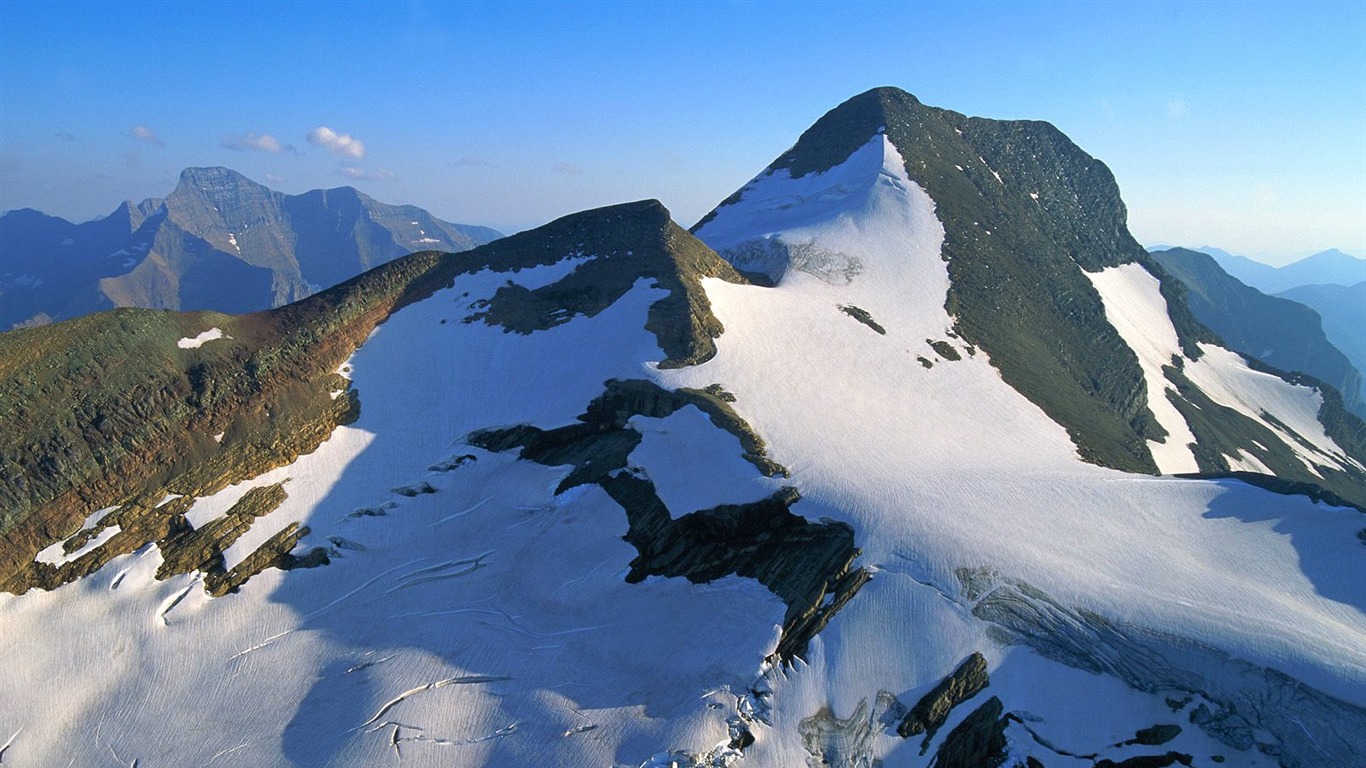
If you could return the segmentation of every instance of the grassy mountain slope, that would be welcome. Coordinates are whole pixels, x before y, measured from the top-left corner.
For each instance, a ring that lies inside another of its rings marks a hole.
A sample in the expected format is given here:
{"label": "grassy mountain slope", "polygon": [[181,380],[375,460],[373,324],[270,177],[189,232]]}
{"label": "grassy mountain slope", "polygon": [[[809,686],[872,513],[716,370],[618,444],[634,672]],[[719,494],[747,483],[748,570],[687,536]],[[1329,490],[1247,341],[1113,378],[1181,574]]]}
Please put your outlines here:
{"label": "grassy mountain slope", "polygon": [[[337,286],[278,309],[243,316],[123,309],[0,336],[0,543],[0,588],[16,590],[59,583],[101,563],[90,561],[61,573],[32,560],[47,545],[70,535],[93,510],[123,504],[119,523],[145,537],[132,546],[170,536],[191,500],[285,463],[313,449],[360,407],[356,392],[331,397],[348,386],[335,370],[391,312],[450,283],[455,276],[487,269],[508,271],[557,262],[569,254],[593,256],[562,280],[536,291],[505,289],[469,318],[521,334],[601,311],[639,280],[648,279],[670,292],[652,307],[647,325],[669,357],[664,366],[700,361],[714,354],[713,338],[722,331],[697,283],[705,275],[741,281],[725,262],[675,224],[657,200],[587,211],[459,255],[421,252],[385,264]],[[185,350],[177,343],[216,327],[228,337]],[[164,502],[167,492],[185,497]]]}

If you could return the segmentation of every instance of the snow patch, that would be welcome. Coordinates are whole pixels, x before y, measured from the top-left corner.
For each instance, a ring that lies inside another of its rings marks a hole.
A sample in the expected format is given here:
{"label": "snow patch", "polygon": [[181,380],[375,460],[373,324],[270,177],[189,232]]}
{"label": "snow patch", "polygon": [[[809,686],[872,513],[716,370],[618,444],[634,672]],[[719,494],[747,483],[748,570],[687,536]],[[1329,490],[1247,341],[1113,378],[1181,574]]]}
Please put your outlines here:
{"label": "snow patch", "polygon": [[1164,442],[1149,440],[1148,445],[1159,470],[1166,474],[1197,472],[1199,468],[1190,445],[1197,442],[1184,418],[1168,398],[1166,393],[1176,391],[1168,383],[1161,368],[1171,365],[1173,357],[1182,355],[1179,339],[1168,314],[1166,302],[1160,291],[1160,282],[1138,263],[1131,263],[1092,273],[1083,271],[1101,296],[1107,319],[1138,357],[1147,388],[1148,407],[1167,434]]}
{"label": "snow patch", "polygon": [[189,337],[178,339],[177,346],[182,349],[198,348],[210,341],[220,339],[231,339],[220,328],[214,327],[192,338]]}

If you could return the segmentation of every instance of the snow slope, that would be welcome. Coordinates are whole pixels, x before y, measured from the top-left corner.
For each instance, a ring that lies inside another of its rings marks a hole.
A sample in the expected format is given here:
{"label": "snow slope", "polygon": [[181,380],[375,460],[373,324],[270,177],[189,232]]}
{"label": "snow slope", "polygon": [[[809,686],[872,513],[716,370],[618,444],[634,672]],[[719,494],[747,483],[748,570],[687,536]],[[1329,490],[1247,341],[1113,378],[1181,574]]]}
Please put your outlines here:
{"label": "snow slope", "polygon": [[[727,328],[714,361],[661,376],[671,385],[692,386],[718,380],[737,396],[736,409],[768,439],[773,458],[791,468],[806,500],[794,509],[809,517],[828,515],[853,522],[876,580],[830,625],[811,664],[783,678],[776,700],[794,718],[807,717],[827,702],[841,718],[881,689],[899,692],[929,686],[965,655],[990,643],[962,617],[967,608],[955,570],[981,567],[1022,580],[1065,603],[1217,648],[1254,665],[1278,669],[1357,705],[1366,704],[1366,601],[1355,586],[1366,573],[1355,532],[1363,525],[1359,514],[1227,484],[1135,477],[1077,462],[1064,431],[1001,381],[981,353],[926,369],[914,362],[928,338],[944,338],[953,321],[943,310],[946,283],[932,201],[906,177],[895,148],[879,135],[838,168],[793,180],[782,170],[757,178],[696,233],[727,256],[755,253],[755,243],[777,240],[858,261],[862,270],[845,284],[791,268],[774,290],[706,281],[713,308]],[[1134,264],[1097,278],[1109,307],[1121,304],[1131,319],[1111,318],[1131,345],[1154,325],[1162,335],[1139,353],[1147,370],[1175,345],[1175,332],[1153,319],[1155,281]],[[1228,372],[1222,350],[1211,349],[1190,374],[1217,400],[1253,399],[1280,414],[1312,414],[1312,391],[1280,383],[1248,386],[1255,371]],[[794,728],[773,728],[778,744],[760,748],[771,764],[790,764],[801,748]],[[861,306],[887,331],[885,337],[853,322],[824,321],[840,303]],[[936,637],[929,659],[908,658],[908,637]],[[908,594],[919,588],[939,593],[921,599],[929,614],[907,618]],[[1179,414],[1162,412],[1164,426],[1182,436]],[[856,620],[880,627],[846,633],[840,628]],[[1164,470],[1188,466],[1173,449]],[[1295,430],[1326,441],[1300,420]],[[802,705],[785,699],[783,687],[793,688]]]}
{"label": "snow slope", "polygon": [[[1149,404],[1161,425],[1171,434],[1164,443],[1149,442],[1160,469],[1165,473],[1194,472],[1198,470],[1188,445],[1195,441],[1188,425],[1167,397],[1176,392],[1161,370],[1176,358],[1182,360],[1182,368],[1189,379],[1217,404],[1229,407],[1272,431],[1290,447],[1309,471],[1318,474],[1315,466],[1322,463],[1337,468],[1360,467],[1325,431],[1317,416],[1322,405],[1321,395],[1306,387],[1293,385],[1272,374],[1252,370],[1241,356],[1217,345],[1201,344],[1200,360],[1191,360],[1183,354],[1156,279],[1139,264],[1128,264],[1087,275],[1102,295],[1108,318],[1139,357],[1148,386]],[[1255,471],[1266,471],[1254,456],[1226,456],[1231,468]]]}
{"label": "snow slope", "polygon": [[[663,742],[721,742],[728,731],[718,689],[752,681],[783,617],[783,603],[754,581],[731,578],[707,585],[660,579],[629,585],[622,578],[635,550],[621,539],[627,523],[620,509],[597,487],[553,496],[565,472],[462,446],[462,436],[475,429],[526,421],[554,427],[572,420],[610,377],[640,377],[643,362],[664,357],[643,325],[647,307],[661,293],[642,282],[602,314],[525,337],[460,318],[509,279],[533,289],[574,269],[581,259],[527,272],[476,274],[389,319],[350,361],[351,375],[364,400],[362,416],[298,462],[196,503],[188,517],[199,524],[222,513],[250,487],[283,481],[290,498],[227,551],[228,567],[291,521],[313,528],[300,547],[331,546],[333,563],[310,571],[265,571],[234,595],[210,600],[192,575],[154,581],[161,554],[152,545],[56,592],[0,596],[0,654],[25,661],[0,677],[0,730],[22,728],[4,757],[6,766],[129,765],[365,765],[541,764],[597,766],[641,760]],[[477,458],[445,471],[428,468],[467,453]],[[736,439],[707,449],[730,450],[747,471]],[[407,496],[394,491],[424,484],[436,492]],[[693,424],[682,412],[660,429]],[[546,371],[555,371],[555,387],[546,387]],[[639,463],[657,463],[647,447]]]}

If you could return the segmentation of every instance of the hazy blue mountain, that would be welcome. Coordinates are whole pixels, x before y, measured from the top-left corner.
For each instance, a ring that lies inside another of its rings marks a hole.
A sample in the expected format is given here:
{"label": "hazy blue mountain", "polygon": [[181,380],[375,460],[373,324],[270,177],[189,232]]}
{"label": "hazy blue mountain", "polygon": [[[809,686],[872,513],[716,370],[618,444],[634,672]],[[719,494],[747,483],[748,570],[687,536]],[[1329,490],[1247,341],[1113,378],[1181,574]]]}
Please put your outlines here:
{"label": "hazy blue mountain", "polygon": [[1329,340],[1342,351],[1358,370],[1366,370],[1366,281],[1351,286],[1335,285],[1308,285],[1298,287],[1282,292],[1278,296],[1299,302],[1315,310],[1322,318],[1323,329]]}
{"label": "hazy blue mountain", "polygon": [[188,168],[167,198],[123,203],[107,217],[79,225],[26,208],[0,216],[0,329],[75,317],[91,311],[122,306],[242,312],[281,306],[408,253],[421,250],[462,251],[502,236],[489,228],[443,222],[418,207],[386,205],[350,187],[288,195],[266,188],[227,168]]}
{"label": "hazy blue mountain", "polygon": [[1361,379],[1360,369],[1327,336],[1318,312],[1299,302],[1267,295],[1231,276],[1208,254],[1181,248],[1151,253],[1164,269],[1186,285],[1187,304],[1198,320],[1219,335],[1230,348],[1283,370],[1307,373],[1337,388],[1343,394],[1345,406],[1361,415],[1366,415],[1360,395]]}
{"label": "hazy blue mountain", "polygon": [[1356,257],[1335,249],[1326,250],[1287,265],[1275,267],[1210,246],[1204,246],[1193,250],[1208,254],[1230,275],[1244,283],[1268,294],[1275,294],[1298,286],[1320,284],[1353,285],[1366,279],[1366,259]]}

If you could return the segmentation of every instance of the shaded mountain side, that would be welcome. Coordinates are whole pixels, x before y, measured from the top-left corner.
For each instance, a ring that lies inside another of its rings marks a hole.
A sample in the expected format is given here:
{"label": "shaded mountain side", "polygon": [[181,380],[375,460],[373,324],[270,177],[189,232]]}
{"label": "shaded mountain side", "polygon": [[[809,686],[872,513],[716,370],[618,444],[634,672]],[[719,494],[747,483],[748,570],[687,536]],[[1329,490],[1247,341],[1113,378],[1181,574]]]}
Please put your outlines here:
{"label": "shaded mountain side", "polygon": [[1266,295],[1231,276],[1209,255],[1181,248],[1152,252],[1152,257],[1186,286],[1187,304],[1198,320],[1219,335],[1228,347],[1246,356],[1256,358],[1278,369],[1306,373],[1335,388],[1342,394],[1345,406],[1359,416],[1366,415],[1366,407],[1360,397],[1361,374],[1341,351],[1329,341],[1319,316],[1315,311],[1298,302]]}
{"label": "shaded mountain side", "polygon": [[[1111,172],[1051,125],[1032,121],[993,121],[926,106],[898,88],[879,88],[854,97],[819,119],[766,172],[785,169],[794,177],[823,172],[842,162],[879,132],[885,132],[902,156],[908,175],[930,194],[945,230],[943,252],[952,279],[946,304],[964,340],[986,350],[1004,379],[1067,429],[1085,460],[1119,469],[1157,472],[1145,441],[1164,436],[1147,406],[1147,395],[1137,358],[1107,321],[1101,299],[1080,269],[1092,271],[1133,261],[1146,262],[1146,254],[1125,228],[1126,212]],[[1176,317],[1183,341],[1195,355],[1194,340],[1214,338],[1192,318]],[[1164,291],[1179,289],[1164,280]],[[743,189],[720,206],[737,200]]]}
{"label": "shaded mountain side", "polygon": [[1301,303],[1311,308],[1321,316],[1323,329],[1329,341],[1342,351],[1358,370],[1366,372],[1366,281],[1349,286],[1329,285],[1308,285],[1295,288],[1277,295],[1283,298]]}
{"label": "shaded mountain side", "polygon": [[13,211],[0,219],[0,329],[59,320],[117,306],[243,312],[278,306],[304,297],[402,255],[419,250],[463,251],[501,236],[491,229],[443,222],[417,207],[385,205],[349,187],[289,195],[272,190],[226,168],[185,168],[175,189],[164,199],[124,204],[104,219],[77,225],[31,211]]}
{"label": "shaded mountain side", "polygon": [[[80,287],[94,288],[100,278],[130,267],[130,258],[141,257],[145,251],[135,233],[151,218],[158,216],[162,200],[147,200],[140,204],[125,202],[104,218],[76,224],[29,209],[11,211],[0,217],[0,330],[7,330],[17,323],[29,322],[35,324],[50,322],[60,315]],[[82,304],[113,308],[106,298],[93,293]]]}
{"label": "shaded mountain side", "polygon": [[[488,269],[507,273],[580,255],[586,260],[564,279],[537,291],[495,295],[481,314],[468,317],[517,332],[558,324],[577,314],[594,315],[643,278],[670,292],[652,306],[647,324],[674,365],[710,358],[720,328],[697,282],[703,275],[741,280],[725,262],[675,224],[657,200],[577,213],[528,232],[459,254],[418,253],[389,262],[337,286],[278,309],[243,316],[122,309],[0,335],[0,537],[0,588],[15,591],[65,582],[103,564],[84,557],[62,571],[32,560],[37,551],[72,534],[93,510],[122,505],[116,519],[151,538],[124,544],[133,548],[183,529],[181,516],[192,500],[281,465],[315,449],[337,425],[354,418],[360,398],[335,371],[391,312],[451,284],[455,276]],[[217,327],[228,337],[184,350],[176,342]]]}

